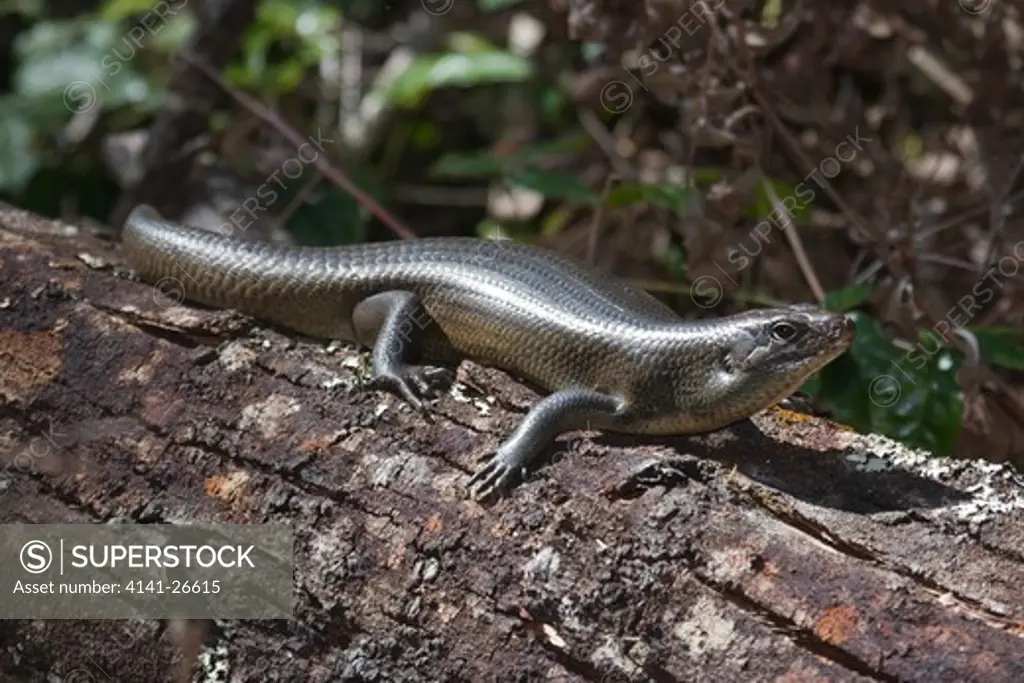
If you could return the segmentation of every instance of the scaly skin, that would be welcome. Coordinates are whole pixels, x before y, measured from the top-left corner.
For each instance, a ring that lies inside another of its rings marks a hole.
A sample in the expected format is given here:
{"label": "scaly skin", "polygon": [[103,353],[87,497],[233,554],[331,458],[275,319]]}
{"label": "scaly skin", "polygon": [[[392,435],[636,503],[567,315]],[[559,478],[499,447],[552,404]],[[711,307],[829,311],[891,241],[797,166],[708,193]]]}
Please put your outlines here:
{"label": "scaly skin", "polygon": [[129,215],[123,234],[123,248],[129,264],[145,280],[180,292],[185,298],[214,307],[232,308],[310,336],[356,342],[373,348],[374,375],[382,386],[399,394],[416,407],[429,388],[425,368],[407,364],[418,355],[423,361],[447,364],[467,359],[506,370],[550,392],[527,416],[513,435],[471,481],[475,495],[484,499],[500,493],[561,432],[586,427],[633,434],[684,435],[711,431],[747,418],[792,394],[810,375],[850,348],[854,329],[849,319],[809,305],[754,311],[708,321],[686,322],[652,296],[615,278],[539,248],[508,241],[444,238],[327,248],[291,247],[244,242],[162,220],[151,208],[140,205]]}

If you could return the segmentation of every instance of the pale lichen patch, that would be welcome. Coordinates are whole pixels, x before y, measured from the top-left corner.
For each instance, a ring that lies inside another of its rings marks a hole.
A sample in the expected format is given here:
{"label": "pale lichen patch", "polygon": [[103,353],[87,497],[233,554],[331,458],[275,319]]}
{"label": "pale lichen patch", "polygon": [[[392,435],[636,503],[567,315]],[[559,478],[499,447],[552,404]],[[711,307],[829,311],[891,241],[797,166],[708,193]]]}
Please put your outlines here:
{"label": "pale lichen patch", "polygon": [[931,456],[925,451],[908,447],[881,435],[871,434],[842,433],[837,436],[840,447],[851,450],[845,459],[856,469],[863,472],[876,473],[898,470],[910,471],[938,482],[969,479],[974,480],[961,489],[972,496],[970,498],[930,511],[929,514],[952,514],[961,521],[975,525],[997,516],[1024,509],[1024,478],[1009,465],[978,460],[956,460]]}
{"label": "pale lichen patch", "polygon": [[690,654],[696,657],[708,652],[722,651],[730,646],[736,631],[736,622],[721,615],[719,607],[711,600],[702,596],[694,604],[686,617],[679,621],[672,630],[673,635],[683,643]]}
{"label": "pale lichen patch", "polygon": [[141,384],[147,384],[152,381],[156,368],[160,367],[166,360],[166,354],[162,348],[157,347],[153,352],[146,360],[139,364],[122,370],[117,377],[118,383]]}
{"label": "pale lichen patch", "polygon": [[553,579],[558,574],[560,567],[560,555],[550,546],[545,546],[536,553],[529,561],[524,564],[522,570],[526,578],[532,582],[547,582]]}
{"label": "pale lichen patch", "polygon": [[367,456],[364,461],[369,472],[371,486],[378,488],[385,488],[399,485],[400,483],[413,484],[421,483],[429,479],[433,469],[429,459],[402,449],[398,454],[391,456]]}
{"label": "pale lichen patch", "polygon": [[222,367],[229,372],[235,372],[251,366],[257,357],[255,352],[245,344],[237,341],[233,341],[224,345],[218,354],[218,358]]}
{"label": "pale lichen patch", "polygon": [[242,409],[241,419],[239,425],[240,429],[257,429],[264,439],[271,440],[276,438],[286,431],[286,418],[298,412],[301,406],[299,401],[291,397],[276,394],[259,403],[251,404]]}
{"label": "pale lichen patch", "polygon": [[631,679],[642,673],[641,667],[630,659],[622,650],[620,646],[609,638],[600,646],[594,650],[590,656],[590,660],[594,667],[603,673],[607,673],[610,680],[615,672],[620,672]]}
{"label": "pale lichen patch", "polygon": [[162,318],[161,322],[183,329],[193,329],[202,327],[205,318],[196,311],[195,309],[183,306],[173,306],[165,309]]}
{"label": "pale lichen patch", "polygon": [[706,434],[697,436],[696,441],[712,449],[718,450],[723,448],[730,443],[738,440],[738,436],[733,431],[728,429],[724,429]]}

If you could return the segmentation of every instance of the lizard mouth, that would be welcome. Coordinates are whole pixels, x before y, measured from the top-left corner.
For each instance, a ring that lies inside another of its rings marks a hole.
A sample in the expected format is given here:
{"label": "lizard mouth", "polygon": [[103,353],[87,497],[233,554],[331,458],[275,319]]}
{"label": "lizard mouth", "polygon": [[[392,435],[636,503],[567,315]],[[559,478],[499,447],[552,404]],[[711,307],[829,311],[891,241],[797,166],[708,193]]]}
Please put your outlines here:
{"label": "lizard mouth", "polygon": [[855,339],[856,329],[853,319],[847,316],[835,316],[830,327],[829,336],[839,344],[841,345],[844,350],[850,347]]}
{"label": "lizard mouth", "polygon": [[855,337],[856,330],[854,320],[844,315],[834,315],[821,326],[819,332],[817,353],[808,358],[803,364],[804,378],[820,369],[844,353],[851,347]]}

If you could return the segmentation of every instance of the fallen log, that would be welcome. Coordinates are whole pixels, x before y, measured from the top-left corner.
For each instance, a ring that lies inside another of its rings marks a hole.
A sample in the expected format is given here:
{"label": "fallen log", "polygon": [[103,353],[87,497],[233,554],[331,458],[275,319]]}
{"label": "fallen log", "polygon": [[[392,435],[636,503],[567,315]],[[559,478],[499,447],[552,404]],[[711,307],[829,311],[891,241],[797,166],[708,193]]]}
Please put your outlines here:
{"label": "fallen log", "polygon": [[932,458],[878,436],[860,435],[822,419],[775,408],[733,428],[699,438],[654,439],[583,433],[560,440],[557,456],[492,508],[467,500],[464,485],[479,461],[499,444],[537,395],[502,373],[465,363],[427,422],[392,395],[365,388],[365,354],[353,348],[299,339],[232,312],[212,311],[174,300],[172,293],[132,280],[114,241],[98,230],[66,225],[0,205],[0,523],[213,522],[291,524],[295,531],[294,620],[210,621],[192,635],[159,621],[0,621],[0,678],[7,680],[178,680],[182,671],[200,672],[197,680],[266,681],[402,680],[729,681],[1021,681],[1024,669],[1024,479],[1008,465]]}

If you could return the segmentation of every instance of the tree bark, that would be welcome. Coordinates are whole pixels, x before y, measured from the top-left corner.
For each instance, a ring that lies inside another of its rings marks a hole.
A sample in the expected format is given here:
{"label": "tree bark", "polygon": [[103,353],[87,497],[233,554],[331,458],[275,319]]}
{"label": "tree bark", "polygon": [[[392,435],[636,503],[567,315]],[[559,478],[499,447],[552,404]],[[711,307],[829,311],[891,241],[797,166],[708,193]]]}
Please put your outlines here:
{"label": "tree bark", "polygon": [[464,362],[453,388],[431,407],[431,424],[390,395],[363,387],[362,353],[289,336],[236,314],[171,303],[151,287],[130,279],[114,241],[0,205],[0,522],[290,522],[295,528],[295,618],[290,621],[216,621],[195,645],[160,621],[0,621],[0,678],[23,681],[171,681],[191,666],[200,680],[258,681],[419,680],[700,681],[1024,681],[1024,479],[1007,465],[930,458],[877,436],[859,436],[831,422],[779,409],[705,438],[654,439],[573,434],[559,443],[560,458],[538,470],[506,499],[487,509],[465,498],[465,482],[478,461],[499,444],[537,395],[503,374]]}

